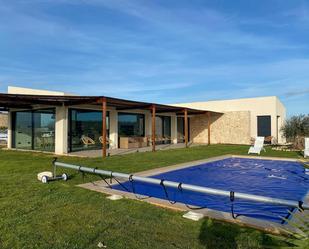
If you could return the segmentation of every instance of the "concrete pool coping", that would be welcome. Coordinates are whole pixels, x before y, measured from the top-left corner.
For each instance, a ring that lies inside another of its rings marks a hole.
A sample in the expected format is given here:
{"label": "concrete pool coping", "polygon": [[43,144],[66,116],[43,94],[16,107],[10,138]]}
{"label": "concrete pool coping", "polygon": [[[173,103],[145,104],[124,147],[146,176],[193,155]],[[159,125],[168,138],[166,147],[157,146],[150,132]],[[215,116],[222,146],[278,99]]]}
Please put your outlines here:
{"label": "concrete pool coping", "polygon": [[[286,234],[291,232],[298,233],[302,233],[301,230],[289,224],[281,224],[265,220],[242,216],[237,217],[237,219],[232,218],[231,213],[206,208],[198,210],[192,210],[184,204],[180,203],[171,204],[168,200],[152,197],[148,197],[121,190],[112,189],[102,180],[78,185],[80,187],[109,195],[119,195],[125,198],[142,201],[161,207],[183,212],[191,211],[202,214],[205,217],[250,227],[275,234]],[[285,161],[298,162],[298,159],[285,158],[250,156],[243,156],[227,154],[226,155],[199,160],[183,163],[165,167],[148,170],[134,173],[134,175],[143,176],[150,176],[167,172],[195,166],[202,164],[230,158],[246,158],[251,159]],[[300,220],[294,217],[300,216],[299,211],[293,214],[290,220],[296,223]],[[309,192],[308,192],[304,199],[304,203],[309,203]],[[119,184],[114,180],[111,186]],[[127,181],[119,181],[123,183]],[[306,209],[305,213],[309,213]]]}

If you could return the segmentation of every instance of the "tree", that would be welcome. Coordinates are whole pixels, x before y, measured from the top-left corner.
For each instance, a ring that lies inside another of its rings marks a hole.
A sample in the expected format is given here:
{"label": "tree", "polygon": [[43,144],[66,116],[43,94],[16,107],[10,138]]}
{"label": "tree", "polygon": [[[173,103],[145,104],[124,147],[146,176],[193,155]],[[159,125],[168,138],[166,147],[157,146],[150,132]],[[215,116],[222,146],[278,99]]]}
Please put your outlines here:
{"label": "tree", "polygon": [[303,148],[303,143],[304,145],[303,138],[305,137],[309,137],[309,116],[308,114],[306,115],[299,115],[293,116],[285,121],[285,123],[281,129],[282,132],[284,137],[286,138],[288,142],[292,142],[296,148],[301,149]]}

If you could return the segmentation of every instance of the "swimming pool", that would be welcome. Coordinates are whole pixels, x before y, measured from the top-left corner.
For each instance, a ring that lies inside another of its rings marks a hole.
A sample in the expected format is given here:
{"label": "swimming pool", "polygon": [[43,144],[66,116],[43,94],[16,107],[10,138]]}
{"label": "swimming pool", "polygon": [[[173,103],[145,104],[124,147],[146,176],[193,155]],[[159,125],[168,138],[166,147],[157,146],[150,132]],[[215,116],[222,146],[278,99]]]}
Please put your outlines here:
{"label": "swimming pool", "polygon": [[[309,188],[309,175],[307,175],[302,164],[297,162],[292,161],[270,160],[232,157],[174,170],[165,173],[157,174],[150,176],[153,178],[161,179],[224,190],[253,194],[296,201],[303,200],[307,193]],[[227,212],[231,212],[231,203],[230,198],[226,197],[201,194],[195,192],[185,191],[166,187],[169,200],[200,207],[205,207],[219,211]],[[234,210],[235,214],[282,223],[282,217],[288,217],[290,208],[281,206],[236,199],[234,201]],[[113,189],[133,192],[137,194],[163,199],[168,199],[163,187],[156,185],[135,181],[133,182],[125,182],[121,185],[117,184],[112,186]]]}

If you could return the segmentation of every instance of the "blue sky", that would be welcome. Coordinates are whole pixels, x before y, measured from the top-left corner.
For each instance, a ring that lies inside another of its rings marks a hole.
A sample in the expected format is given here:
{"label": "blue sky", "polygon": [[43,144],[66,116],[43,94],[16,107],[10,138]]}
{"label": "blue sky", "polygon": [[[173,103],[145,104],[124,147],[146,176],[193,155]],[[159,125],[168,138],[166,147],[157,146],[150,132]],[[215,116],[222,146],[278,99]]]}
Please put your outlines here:
{"label": "blue sky", "polygon": [[286,0],[252,1],[204,0],[196,1],[166,0],[160,1],[70,0],[0,0],[0,92],[5,92],[8,85],[67,91],[85,95],[102,95],[153,102],[170,103],[275,95],[279,96],[288,109],[288,114],[309,113],[309,1]]}

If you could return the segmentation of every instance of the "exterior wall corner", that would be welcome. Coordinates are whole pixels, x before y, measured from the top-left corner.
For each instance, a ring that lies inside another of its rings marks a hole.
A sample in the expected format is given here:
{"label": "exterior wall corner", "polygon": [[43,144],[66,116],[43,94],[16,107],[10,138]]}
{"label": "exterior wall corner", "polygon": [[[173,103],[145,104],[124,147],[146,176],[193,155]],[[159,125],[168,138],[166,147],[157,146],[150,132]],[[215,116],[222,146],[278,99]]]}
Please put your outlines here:
{"label": "exterior wall corner", "polygon": [[68,153],[68,107],[64,106],[60,106],[62,107],[56,107],[56,111],[55,130],[55,154],[63,155]]}

